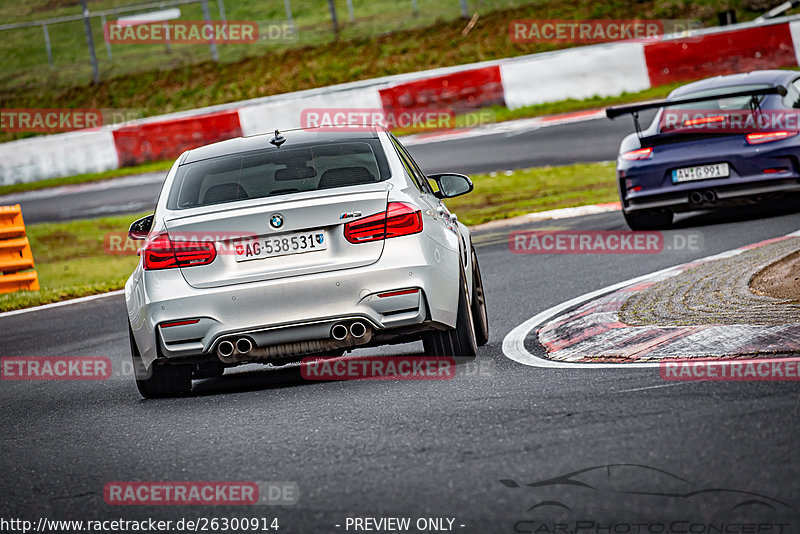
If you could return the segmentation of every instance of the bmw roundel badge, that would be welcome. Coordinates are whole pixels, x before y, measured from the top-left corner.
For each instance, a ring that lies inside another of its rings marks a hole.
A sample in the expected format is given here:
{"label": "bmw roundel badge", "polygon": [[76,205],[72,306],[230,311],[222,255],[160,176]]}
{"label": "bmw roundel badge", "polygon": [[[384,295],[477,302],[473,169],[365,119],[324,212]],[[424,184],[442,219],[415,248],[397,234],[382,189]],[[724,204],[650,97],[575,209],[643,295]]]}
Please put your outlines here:
{"label": "bmw roundel badge", "polygon": [[283,227],[284,221],[284,217],[280,214],[276,213],[271,216],[269,222],[270,226],[275,229],[279,229]]}

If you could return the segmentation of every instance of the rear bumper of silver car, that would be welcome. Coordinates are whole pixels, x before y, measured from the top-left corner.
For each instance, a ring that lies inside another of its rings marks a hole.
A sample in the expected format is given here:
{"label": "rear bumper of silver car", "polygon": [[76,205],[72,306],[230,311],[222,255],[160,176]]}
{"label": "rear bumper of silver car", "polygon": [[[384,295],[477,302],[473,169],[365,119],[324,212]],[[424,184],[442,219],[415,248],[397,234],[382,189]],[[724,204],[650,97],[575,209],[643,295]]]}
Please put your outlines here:
{"label": "rear bumper of silver car", "polygon": [[[441,247],[399,246],[404,238],[398,238],[376,263],[365,267],[219,287],[198,289],[187,284],[179,270],[140,271],[138,281],[134,284],[135,274],[125,287],[131,324],[140,353],[147,366],[158,356],[170,359],[198,357],[219,358],[218,350],[222,341],[230,341],[234,346],[243,337],[252,344],[250,359],[263,359],[286,353],[312,353],[363,345],[376,335],[385,339],[388,332],[404,332],[427,321],[454,327],[457,311],[454,306],[458,301],[458,254]],[[359,337],[349,335],[344,339],[335,339],[333,328],[342,323],[348,330],[355,321],[361,323],[369,333]],[[230,358],[238,361],[239,352],[236,348]],[[401,292],[400,294],[379,296],[388,292]]]}

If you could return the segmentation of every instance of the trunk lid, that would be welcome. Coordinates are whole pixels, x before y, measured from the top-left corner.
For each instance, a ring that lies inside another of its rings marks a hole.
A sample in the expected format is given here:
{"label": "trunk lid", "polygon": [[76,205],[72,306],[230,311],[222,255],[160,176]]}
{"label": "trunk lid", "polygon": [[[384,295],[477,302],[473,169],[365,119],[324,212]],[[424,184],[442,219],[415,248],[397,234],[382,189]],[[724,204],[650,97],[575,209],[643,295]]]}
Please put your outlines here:
{"label": "trunk lid", "polygon": [[387,210],[388,184],[339,188],[325,192],[317,191],[284,195],[277,199],[264,198],[219,205],[213,212],[207,208],[187,210],[187,213],[174,212],[164,220],[170,237],[176,243],[185,240],[214,241],[217,252],[216,260],[207,265],[180,268],[183,276],[192,287],[208,288],[361,267],[377,262],[383,252],[384,240],[353,244],[344,239],[343,224]]}

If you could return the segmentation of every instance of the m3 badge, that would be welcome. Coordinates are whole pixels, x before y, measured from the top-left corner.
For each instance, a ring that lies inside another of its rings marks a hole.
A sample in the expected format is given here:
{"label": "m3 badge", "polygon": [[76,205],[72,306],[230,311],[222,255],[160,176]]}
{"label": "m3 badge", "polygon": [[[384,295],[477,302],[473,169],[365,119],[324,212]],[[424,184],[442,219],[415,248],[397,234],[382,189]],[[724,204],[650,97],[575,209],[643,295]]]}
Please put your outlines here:
{"label": "m3 badge", "polygon": [[362,211],[353,211],[351,212],[345,212],[340,215],[339,219],[346,219],[350,218],[359,217],[362,215]]}

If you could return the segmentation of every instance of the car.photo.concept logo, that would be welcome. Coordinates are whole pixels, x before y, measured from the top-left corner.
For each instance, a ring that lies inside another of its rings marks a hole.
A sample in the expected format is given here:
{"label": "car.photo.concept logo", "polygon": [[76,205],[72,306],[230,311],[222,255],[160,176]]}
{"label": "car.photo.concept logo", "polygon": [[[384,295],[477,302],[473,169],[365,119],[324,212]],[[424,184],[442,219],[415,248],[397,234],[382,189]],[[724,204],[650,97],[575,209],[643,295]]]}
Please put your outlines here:
{"label": "car.photo.concept logo", "polygon": [[778,497],[745,488],[731,488],[717,484],[702,484],[664,469],[640,464],[621,463],[593,466],[553,477],[529,482],[513,479],[499,479],[509,498],[516,498],[523,507],[516,518],[511,518],[506,531],[521,534],[749,534],[789,534],[797,532],[797,509]]}

